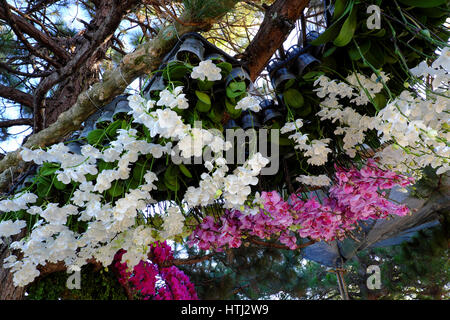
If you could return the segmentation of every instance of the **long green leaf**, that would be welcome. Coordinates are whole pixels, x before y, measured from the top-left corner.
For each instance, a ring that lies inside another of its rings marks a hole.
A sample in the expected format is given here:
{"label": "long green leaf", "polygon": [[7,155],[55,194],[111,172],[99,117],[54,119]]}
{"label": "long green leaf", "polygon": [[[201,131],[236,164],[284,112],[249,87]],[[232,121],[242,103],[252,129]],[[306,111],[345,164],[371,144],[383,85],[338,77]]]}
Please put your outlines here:
{"label": "long green leaf", "polygon": [[353,8],[351,13],[344,23],[338,36],[333,42],[335,46],[341,47],[345,46],[350,42],[354,35],[357,25],[357,7],[353,7]]}
{"label": "long green leaf", "polygon": [[354,0],[351,0],[348,4],[345,10],[341,16],[324,32],[317,38],[311,42],[311,45],[317,46],[331,41],[336,38],[336,37],[341,29],[341,23],[344,17],[346,17],[348,13],[352,10],[354,4]]}

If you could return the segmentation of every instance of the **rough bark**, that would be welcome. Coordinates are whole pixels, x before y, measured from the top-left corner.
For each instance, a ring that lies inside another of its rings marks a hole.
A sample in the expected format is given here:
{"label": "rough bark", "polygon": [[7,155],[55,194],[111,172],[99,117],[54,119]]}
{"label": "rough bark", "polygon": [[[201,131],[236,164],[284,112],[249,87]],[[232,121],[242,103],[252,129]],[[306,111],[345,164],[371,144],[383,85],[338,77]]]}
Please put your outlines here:
{"label": "rough bark", "polygon": [[296,22],[305,8],[308,4],[310,0],[276,0],[271,6],[267,8],[264,19],[257,33],[240,58],[245,61],[250,72],[250,76],[253,82],[265,67],[267,63],[274,53],[282,44],[290,32],[294,27]]}
{"label": "rough bark", "polygon": [[33,103],[33,99],[32,95],[26,93],[20,90],[11,87],[5,86],[0,84],[0,97],[6,98],[7,99],[21,104],[25,106],[32,107]]}
{"label": "rough bark", "polygon": [[8,257],[12,253],[9,249],[9,244],[19,239],[24,236],[24,234],[20,234],[6,240],[5,244],[0,245],[0,300],[15,300],[22,299],[24,295],[25,291],[25,287],[14,287],[12,272],[11,274],[8,269],[3,268],[3,260]]}

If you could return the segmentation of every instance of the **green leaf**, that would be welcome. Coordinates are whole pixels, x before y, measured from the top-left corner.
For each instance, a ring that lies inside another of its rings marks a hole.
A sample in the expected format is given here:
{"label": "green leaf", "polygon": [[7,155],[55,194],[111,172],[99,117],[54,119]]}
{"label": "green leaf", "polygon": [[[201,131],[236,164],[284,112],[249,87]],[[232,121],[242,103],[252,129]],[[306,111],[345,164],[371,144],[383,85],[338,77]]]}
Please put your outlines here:
{"label": "green leaf", "polygon": [[312,109],[310,104],[309,103],[295,110],[295,114],[299,117],[303,118],[307,116],[311,113]]}
{"label": "green leaf", "polygon": [[350,1],[345,10],[343,14],[329,27],[317,38],[311,42],[311,45],[317,46],[331,41],[336,38],[336,37],[339,33],[341,29],[341,23],[343,18],[352,10],[354,2]]}
{"label": "green leaf", "polygon": [[95,145],[99,143],[104,140],[105,135],[105,131],[101,129],[94,129],[88,133],[87,138],[88,143],[92,145]]}
{"label": "green leaf", "polygon": [[290,79],[284,84],[284,88],[285,90],[290,88],[291,87],[295,84],[296,79]]}
{"label": "green leaf", "polygon": [[283,97],[286,104],[290,107],[295,108],[299,108],[303,106],[304,102],[304,98],[303,95],[297,90],[292,88],[287,90],[283,93]]}
{"label": "green leaf", "polygon": [[112,196],[113,197],[117,197],[123,194],[124,192],[124,185],[122,181],[120,181],[118,182],[113,184],[111,188],[107,190],[108,194]]}
{"label": "green leaf", "polygon": [[54,179],[53,184],[54,185],[56,189],[60,190],[64,190],[65,189],[67,185],[63,183],[56,179]]}
{"label": "green leaf", "polygon": [[447,2],[449,0],[399,0],[399,2],[404,4],[408,6],[412,6],[422,8],[430,8],[439,6]]}
{"label": "green leaf", "polygon": [[223,76],[227,76],[231,71],[232,69],[232,65],[230,63],[226,62],[222,62],[217,64],[217,67],[221,68],[223,73]]}
{"label": "green leaf", "polygon": [[213,87],[214,83],[213,81],[203,80],[198,79],[197,82],[198,87],[201,91],[205,91],[209,90]]}
{"label": "green leaf", "polygon": [[[294,144],[292,143],[294,142],[290,139],[285,137],[279,137],[278,142],[279,145],[282,146],[286,146]],[[275,140],[274,143],[276,143]]]}
{"label": "green leaf", "polygon": [[106,162],[103,160],[99,160],[98,165],[98,171],[101,172],[104,170],[107,170],[115,168],[116,164],[113,162]]}
{"label": "green leaf", "polygon": [[199,112],[208,112],[211,108],[211,104],[207,104],[203,102],[200,100],[198,100],[195,107]]}
{"label": "green leaf", "polygon": [[[140,181],[140,180],[147,171],[148,170],[150,169],[151,163],[148,162],[148,160],[146,164],[144,159],[142,159],[142,160],[136,163],[135,166],[132,171],[132,175],[134,180]],[[144,164],[145,162],[145,166]]]}
{"label": "green leaf", "polygon": [[333,44],[339,47],[341,47],[345,46],[350,42],[354,35],[357,25],[357,8],[358,7],[354,6],[349,16],[345,21],[338,36],[337,37],[333,42]]}
{"label": "green leaf", "polygon": [[39,180],[39,182],[37,184],[37,189],[36,187],[37,194],[40,198],[44,198],[48,194],[51,187],[51,183],[49,181],[45,180]]}
{"label": "green leaf", "polygon": [[216,106],[212,108],[211,109],[209,113],[208,112],[208,117],[212,120],[217,123],[221,123],[220,122],[222,119],[223,112]]}
{"label": "green leaf", "polygon": [[116,120],[107,127],[105,131],[106,131],[106,134],[110,137],[112,137],[116,135],[118,129],[121,128],[122,122],[122,120]]}
{"label": "green leaf", "polygon": [[444,16],[447,14],[445,10],[437,10],[434,8],[422,8],[420,11],[421,14],[423,14],[428,17],[433,18],[439,18]]}
{"label": "green leaf", "polygon": [[234,119],[238,118],[241,115],[242,111],[241,109],[236,109],[234,105],[230,102],[229,103],[228,98],[225,102],[226,109],[229,115]]}
{"label": "green leaf", "polygon": [[244,94],[245,92],[238,91],[234,91],[229,87],[227,87],[226,90],[226,94],[228,98],[233,99],[238,97]]}
{"label": "green leaf", "polygon": [[245,92],[246,90],[246,83],[243,81],[234,81],[236,82],[232,82],[229,84],[229,88],[233,91],[236,92]]}
{"label": "green leaf", "polygon": [[334,53],[334,52],[337,48],[336,46],[332,46],[332,47],[328,49],[324,52],[323,57],[325,58],[329,56]]}
{"label": "green leaf", "polygon": [[178,80],[183,78],[190,70],[190,68],[186,65],[177,61],[173,61],[167,65],[163,72],[163,78],[167,80]]}
{"label": "green leaf", "polygon": [[178,166],[170,165],[166,170],[164,174],[164,185],[169,189],[175,192],[179,189],[179,184],[178,180],[179,172],[179,168]]}
{"label": "green leaf", "polygon": [[[357,47],[353,44],[348,50],[348,54],[349,54],[351,60],[358,60],[362,58],[362,57]],[[369,48],[370,50],[371,42],[367,40],[361,44],[358,44],[360,48],[362,54],[364,55],[368,52]]]}
{"label": "green leaf", "polygon": [[387,102],[386,98],[383,94],[379,93],[378,93],[374,96],[373,100],[379,110],[385,107]]}
{"label": "green leaf", "polygon": [[190,178],[192,178],[192,175],[185,165],[181,164],[179,166],[180,171],[187,177]]}
{"label": "green leaf", "polygon": [[178,166],[170,165],[166,170],[164,174],[164,180],[170,184],[174,186],[177,180],[177,176],[179,175],[179,170]]}
{"label": "green leaf", "polygon": [[197,91],[196,89],[195,93],[199,100],[205,104],[210,105],[211,105],[211,100],[208,94],[204,93],[205,92]]}
{"label": "green leaf", "polygon": [[46,176],[52,175],[53,174],[58,170],[60,166],[58,164],[50,163],[44,163],[42,167],[39,170],[39,175]]}
{"label": "green leaf", "polygon": [[320,71],[311,71],[302,76],[302,78],[306,81],[315,81],[319,76],[324,75],[324,72]]}
{"label": "green leaf", "polygon": [[348,0],[336,0],[335,4],[334,5],[334,11],[333,15],[332,20],[334,20],[340,17],[344,12],[347,5]]}

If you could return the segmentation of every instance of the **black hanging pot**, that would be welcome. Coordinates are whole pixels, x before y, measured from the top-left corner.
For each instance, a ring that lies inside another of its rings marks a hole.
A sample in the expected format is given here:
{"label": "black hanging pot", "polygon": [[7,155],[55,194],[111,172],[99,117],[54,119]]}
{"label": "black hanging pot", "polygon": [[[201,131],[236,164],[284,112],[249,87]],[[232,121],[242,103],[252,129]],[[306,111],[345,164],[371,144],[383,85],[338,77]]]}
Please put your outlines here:
{"label": "black hanging pot", "polygon": [[272,84],[275,90],[278,91],[283,91],[286,85],[289,81],[297,79],[295,78],[297,77],[286,68],[284,67],[283,67],[277,70],[276,70],[272,78],[271,77]]}
{"label": "black hanging pot", "polygon": [[270,99],[265,99],[267,100],[263,100],[260,104],[262,112],[263,120],[263,124],[267,124],[271,122],[282,118],[282,114],[278,111],[276,109],[275,101]]}
{"label": "black hanging pot", "polygon": [[268,61],[267,67],[266,67],[270,77],[271,76],[272,78],[273,73],[278,69],[284,64],[284,61],[278,58],[275,58]]}
{"label": "black hanging pot", "polygon": [[213,53],[206,56],[205,60],[212,60],[212,62],[216,64],[224,62],[226,62],[225,58],[221,54],[217,53]]}
{"label": "black hanging pot", "polygon": [[152,80],[150,87],[144,96],[148,99],[153,98],[158,94],[156,93],[163,90],[167,87],[166,86],[165,82],[162,76],[155,76]]}
{"label": "black hanging pot", "polygon": [[108,110],[104,112],[103,112],[101,116],[95,121],[94,125],[95,129],[103,129],[107,127],[113,120],[113,112],[112,110]]}
{"label": "black hanging pot", "polygon": [[177,60],[184,61],[189,61],[190,63],[195,65],[204,60],[204,56],[205,50],[203,43],[199,39],[193,38],[186,38],[180,46],[175,56]]}
{"label": "black hanging pot", "polygon": [[118,102],[115,109],[113,113],[113,119],[114,121],[118,119],[120,116],[121,115],[126,114],[130,111],[132,110],[129,105],[127,100],[122,100]]}
{"label": "black hanging pot", "polygon": [[240,128],[240,127],[236,121],[237,120],[231,119],[229,119],[225,124],[223,127],[225,129],[236,129]]}
{"label": "black hanging pot", "polygon": [[309,69],[319,64],[321,62],[309,53],[303,53],[296,59],[295,64],[295,68],[298,75],[303,75],[301,74],[307,73],[308,69]]}
{"label": "black hanging pot", "polygon": [[292,45],[286,52],[286,59],[290,61],[294,59],[300,54],[302,49],[301,47],[297,45]]}
{"label": "black hanging pot", "polygon": [[230,73],[225,80],[225,87],[229,87],[227,86],[233,81],[245,81],[246,85],[248,89],[251,82],[250,74],[249,76],[248,72],[241,67],[236,67],[232,69]]}
{"label": "black hanging pot", "polygon": [[257,129],[261,127],[257,114],[250,110],[246,110],[242,112],[242,113],[240,121],[242,129],[246,130],[252,128]]}
{"label": "black hanging pot", "polygon": [[290,72],[284,65],[284,61],[277,59],[272,59],[269,63],[267,67],[271,80],[273,88],[277,91],[283,91],[286,84],[290,81],[296,79],[296,76]]}
{"label": "black hanging pot", "polygon": [[321,57],[323,53],[324,49],[324,45],[323,44],[318,46],[314,46],[309,44],[320,36],[320,33],[317,31],[311,31],[307,34],[306,38],[306,42],[308,47],[307,51],[312,55],[315,57]]}

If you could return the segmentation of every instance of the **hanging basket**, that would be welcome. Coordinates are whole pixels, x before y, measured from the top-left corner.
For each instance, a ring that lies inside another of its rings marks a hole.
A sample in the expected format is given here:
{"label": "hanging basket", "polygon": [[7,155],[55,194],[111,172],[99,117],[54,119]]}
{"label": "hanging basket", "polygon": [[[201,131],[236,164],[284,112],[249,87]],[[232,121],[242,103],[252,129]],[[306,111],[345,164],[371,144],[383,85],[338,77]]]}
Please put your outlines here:
{"label": "hanging basket", "polygon": [[246,83],[246,87],[249,88],[251,81],[251,79],[249,73],[241,67],[237,67],[232,69],[230,73],[225,80],[225,87],[226,87],[233,81],[243,81]]}
{"label": "hanging basket", "polygon": [[205,59],[206,60],[211,60],[216,64],[224,62],[226,62],[226,60],[222,54],[216,53],[212,53],[208,55],[207,55]]}
{"label": "hanging basket", "polygon": [[265,99],[267,100],[263,100],[260,104],[262,111],[261,111],[263,119],[263,124],[267,125],[268,124],[274,121],[282,118],[282,114],[278,111],[276,109],[275,101],[270,99]]}
{"label": "hanging basket", "polygon": [[132,110],[129,106],[128,102],[127,100],[123,100],[118,102],[115,109],[113,113],[113,120],[115,121],[117,116],[118,117],[119,117],[125,114],[129,114],[127,113]]}
{"label": "hanging basket", "polygon": [[294,65],[297,75],[301,75],[307,73],[309,69],[319,64],[321,62],[309,53],[302,53],[295,61],[295,65]]}
{"label": "hanging basket", "polygon": [[233,119],[229,119],[225,124],[223,127],[225,129],[236,129],[240,128],[239,124]]}
{"label": "hanging basket", "polygon": [[308,52],[309,53],[315,57],[321,57],[323,53],[325,45],[313,46],[309,44],[320,36],[320,33],[317,31],[311,31],[307,34],[306,38],[307,48],[306,48]]}
{"label": "hanging basket", "polygon": [[273,88],[278,92],[283,91],[287,83],[291,80],[295,80],[296,76],[290,72],[287,66],[285,61],[280,59],[277,58],[270,60],[267,69],[268,70]]}
{"label": "hanging basket", "polygon": [[252,111],[248,110],[247,110],[242,113],[242,115],[240,120],[241,126],[241,128],[245,130],[250,129],[252,128],[257,129],[261,127],[261,124],[258,115]]}
{"label": "hanging basket", "polygon": [[205,48],[202,42],[198,39],[191,37],[187,37],[183,42],[178,50],[176,54],[176,59],[182,61],[188,61],[192,64],[197,64],[204,59]]}
{"label": "hanging basket", "polygon": [[291,61],[292,61],[297,57],[299,56],[302,51],[302,48],[298,45],[292,45],[286,52],[286,60]]}
{"label": "hanging basket", "polygon": [[165,82],[160,72],[160,75],[156,75],[151,79],[149,85],[147,86],[148,90],[144,90],[144,95],[147,99],[152,98],[153,98],[158,94],[156,93],[163,90],[167,87],[166,86]]}

